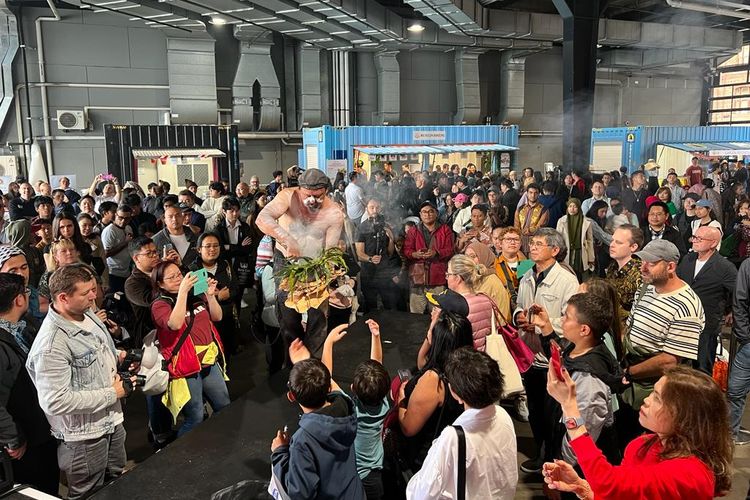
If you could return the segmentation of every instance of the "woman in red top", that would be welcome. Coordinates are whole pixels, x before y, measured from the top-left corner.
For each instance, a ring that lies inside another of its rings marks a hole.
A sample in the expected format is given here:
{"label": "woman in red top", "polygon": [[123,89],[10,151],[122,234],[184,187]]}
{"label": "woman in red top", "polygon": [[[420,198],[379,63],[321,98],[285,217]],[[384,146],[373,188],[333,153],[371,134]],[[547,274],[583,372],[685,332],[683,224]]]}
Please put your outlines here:
{"label": "woman in red top", "polygon": [[580,415],[576,400],[576,385],[565,370],[563,374],[564,380],[558,380],[550,364],[547,387],[549,394],[561,404],[568,434],[586,480],[580,478],[571,465],[559,460],[543,465],[544,479],[550,489],[574,492],[580,499],[689,499],[693,500],[710,499],[729,492],[731,485],[732,444],[724,395],[715,382],[707,374],[682,366],[671,368],[656,383],[653,391],[642,404],[639,417],[640,424],[652,433],[637,437],[627,446],[622,464],[616,467],[608,463],[587,432]]}
{"label": "woman in red top", "polygon": [[[157,265],[150,274],[158,295],[151,305],[152,319],[156,329],[162,355],[167,362],[171,380],[163,401],[175,419],[181,411],[185,418],[178,432],[178,437],[202,422],[204,396],[209,402],[214,412],[218,412],[230,403],[225,377],[223,343],[213,323],[222,320],[222,309],[217,299],[216,280],[208,277],[208,288],[205,294],[193,295],[192,291],[199,278],[192,274],[184,276],[177,265],[166,260]],[[187,328],[191,328],[182,344],[177,350],[177,345]]]}

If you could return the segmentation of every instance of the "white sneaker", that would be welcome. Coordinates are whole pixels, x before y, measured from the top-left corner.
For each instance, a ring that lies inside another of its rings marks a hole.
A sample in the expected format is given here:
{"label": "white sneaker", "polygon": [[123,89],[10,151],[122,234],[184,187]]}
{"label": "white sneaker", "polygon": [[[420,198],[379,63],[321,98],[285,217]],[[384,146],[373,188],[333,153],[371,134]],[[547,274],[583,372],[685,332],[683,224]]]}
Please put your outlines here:
{"label": "white sneaker", "polygon": [[519,396],[515,401],[514,406],[515,404],[516,415],[518,420],[522,422],[529,422],[529,413],[527,404],[527,400],[525,396]]}

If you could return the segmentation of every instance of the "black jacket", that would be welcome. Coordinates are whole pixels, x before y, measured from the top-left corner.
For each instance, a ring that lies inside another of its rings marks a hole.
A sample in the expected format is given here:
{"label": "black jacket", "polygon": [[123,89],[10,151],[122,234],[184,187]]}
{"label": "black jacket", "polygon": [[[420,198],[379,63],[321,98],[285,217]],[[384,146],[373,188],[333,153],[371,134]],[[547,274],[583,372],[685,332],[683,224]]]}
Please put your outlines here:
{"label": "black jacket", "polygon": [[738,272],[733,304],[733,326],[732,331],[739,344],[743,345],[750,342],[750,259],[745,259],[742,263]]}
{"label": "black jacket", "polygon": [[[11,333],[4,329],[0,328],[0,445],[4,446],[8,444],[15,446],[25,443],[29,446],[35,446],[53,440],[48,422],[44,413],[39,405],[37,391],[25,367],[27,356],[20,347]],[[31,344],[36,333],[33,327],[27,325],[23,333]]]}
{"label": "black jacket", "polygon": [[134,339],[134,347],[140,347],[146,334],[148,334],[154,327],[151,316],[151,304],[153,296],[153,286],[149,275],[145,274],[137,268],[134,268],[131,274],[127,279],[125,283],[125,295],[132,308],[134,317],[133,328],[131,335]]}
{"label": "black jacket", "polygon": [[[663,231],[662,239],[672,242],[678,248],[681,258],[687,254],[687,250],[683,236],[678,230],[671,226],[666,225]],[[652,236],[651,231],[648,225],[645,225],[641,227],[644,234],[644,246],[652,240]]]}
{"label": "black jacket", "polygon": [[712,255],[695,277],[695,270],[698,254],[690,251],[680,263],[677,269],[677,275],[693,289],[700,299],[705,313],[705,323],[704,332],[713,332],[718,335],[721,327],[721,321],[733,300],[737,278],[737,271],[735,266],[717,252]]}
{"label": "black jacket", "polygon": [[502,194],[501,202],[506,208],[508,212],[508,220],[512,226],[514,219],[517,207],[521,197],[515,189],[512,188],[507,190],[504,194]]}

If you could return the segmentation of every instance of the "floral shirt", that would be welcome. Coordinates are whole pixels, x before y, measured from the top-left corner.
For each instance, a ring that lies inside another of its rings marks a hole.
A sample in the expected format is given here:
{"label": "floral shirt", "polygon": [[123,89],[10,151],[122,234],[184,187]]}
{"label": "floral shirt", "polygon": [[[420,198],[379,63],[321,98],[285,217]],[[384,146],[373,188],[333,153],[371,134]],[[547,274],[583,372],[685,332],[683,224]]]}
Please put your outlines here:
{"label": "floral shirt", "polygon": [[620,269],[616,261],[612,261],[606,272],[606,278],[614,287],[619,295],[621,308],[621,319],[625,325],[625,322],[633,305],[635,294],[642,285],[642,278],[640,269],[641,260],[634,256],[631,260]]}

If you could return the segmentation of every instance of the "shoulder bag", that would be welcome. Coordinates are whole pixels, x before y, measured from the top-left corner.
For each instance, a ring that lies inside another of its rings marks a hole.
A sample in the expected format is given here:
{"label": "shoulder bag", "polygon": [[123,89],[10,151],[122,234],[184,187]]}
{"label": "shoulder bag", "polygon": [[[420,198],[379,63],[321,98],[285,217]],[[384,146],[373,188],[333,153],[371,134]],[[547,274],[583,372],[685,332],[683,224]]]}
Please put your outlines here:
{"label": "shoulder bag", "polygon": [[492,304],[494,312],[492,320],[495,321],[495,316],[502,318],[505,324],[500,326],[498,330],[504,339],[507,349],[515,362],[520,373],[525,373],[531,366],[534,360],[534,353],[522,339],[518,331],[508,320],[493,301]]}
{"label": "shoulder bag", "polygon": [[507,346],[506,342],[502,335],[498,332],[495,314],[493,314],[491,318],[492,327],[491,332],[485,339],[486,345],[485,349],[487,354],[498,363],[500,371],[503,376],[503,389],[501,395],[501,399],[509,399],[518,394],[523,392],[524,388],[519,369]]}
{"label": "shoulder bag", "polygon": [[[638,297],[631,308],[631,312],[622,343],[623,345],[624,356],[621,365],[625,371],[631,366],[642,362],[658,354],[647,351],[634,345],[630,339],[630,330],[634,322],[634,315],[638,305],[645,294],[649,285],[644,283],[638,291]],[[635,381],[631,381],[630,387],[627,387],[622,394],[623,401],[629,405],[635,410],[639,410],[646,397],[653,392],[654,385],[658,378]]]}
{"label": "shoulder bag", "polygon": [[458,441],[457,474],[457,500],[466,500],[466,440],[465,433],[462,427],[458,425],[453,425],[457,435]]}

